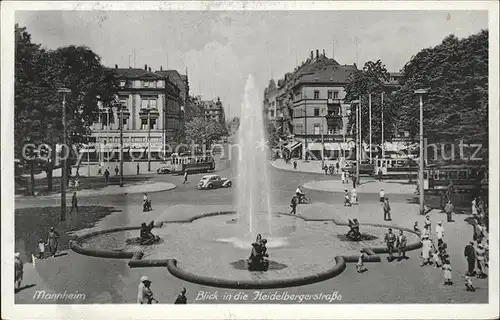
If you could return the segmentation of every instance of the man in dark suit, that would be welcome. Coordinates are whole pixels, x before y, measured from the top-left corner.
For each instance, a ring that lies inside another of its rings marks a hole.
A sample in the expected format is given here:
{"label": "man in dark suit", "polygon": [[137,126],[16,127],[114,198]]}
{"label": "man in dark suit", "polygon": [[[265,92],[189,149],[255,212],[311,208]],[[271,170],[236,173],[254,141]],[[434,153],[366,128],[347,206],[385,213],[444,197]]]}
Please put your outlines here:
{"label": "man in dark suit", "polygon": [[392,261],[393,259],[393,255],[394,248],[396,241],[396,236],[393,232],[392,234],[392,228],[388,228],[388,233],[386,233],[384,239],[386,243],[389,255],[388,260]]}
{"label": "man in dark suit", "polygon": [[403,234],[403,230],[400,230],[397,238],[396,245],[398,249],[399,257],[399,259],[407,258],[405,254],[407,242],[407,237]]}
{"label": "man in dark suit", "polygon": [[467,275],[469,276],[473,276],[475,272],[475,268],[476,256],[474,246],[474,242],[471,241],[468,245],[465,246],[464,254],[467,260],[468,264],[468,270]]}

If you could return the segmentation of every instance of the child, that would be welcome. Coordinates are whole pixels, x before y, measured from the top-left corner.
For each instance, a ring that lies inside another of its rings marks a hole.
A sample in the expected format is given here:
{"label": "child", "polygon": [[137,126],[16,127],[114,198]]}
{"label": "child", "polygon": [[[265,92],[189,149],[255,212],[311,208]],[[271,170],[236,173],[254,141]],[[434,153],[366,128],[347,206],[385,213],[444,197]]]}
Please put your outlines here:
{"label": "child", "polygon": [[433,260],[435,269],[436,268],[440,268],[442,265],[442,261],[439,254],[439,252],[434,246],[434,249],[432,255]]}
{"label": "child", "polygon": [[344,199],[344,206],[352,206],[351,200],[349,194],[348,190],[345,190]]}
{"label": "child", "polygon": [[45,241],[44,243],[43,239],[39,239],[38,244],[38,259],[43,259],[45,255]]}
{"label": "child", "polygon": [[420,236],[422,234],[421,230],[418,225],[418,224],[417,220],[414,224],[414,227],[413,228],[415,233]]}
{"label": "child", "polygon": [[475,292],[476,288],[474,286],[472,282],[472,277],[469,275],[465,275],[464,278],[466,282],[465,281],[466,291],[468,291]]}
{"label": "child", "polygon": [[451,267],[450,262],[451,261],[447,260],[445,262],[444,260],[444,265],[442,267],[444,279],[444,284],[447,285],[451,285],[453,284],[451,280]]}
{"label": "child", "polygon": [[356,267],[357,268],[357,272],[360,273],[367,271],[367,270],[364,265],[363,259],[365,258],[365,254],[363,250],[361,250],[360,253]]}

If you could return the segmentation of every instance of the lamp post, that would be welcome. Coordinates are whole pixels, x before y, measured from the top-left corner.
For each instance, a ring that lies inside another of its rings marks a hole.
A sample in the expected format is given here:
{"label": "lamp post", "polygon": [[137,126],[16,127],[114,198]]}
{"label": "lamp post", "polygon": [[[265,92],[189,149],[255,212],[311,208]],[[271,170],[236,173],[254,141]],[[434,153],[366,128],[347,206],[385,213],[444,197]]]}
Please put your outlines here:
{"label": "lamp post", "polygon": [[325,149],[324,140],[324,122],[325,118],[324,109],[322,109],[322,113],[321,124],[321,143],[322,147],[321,154],[322,161],[321,168],[325,167],[324,166],[324,153]]}
{"label": "lamp post", "polygon": [[121,104],[118,104],[119,109],[120,107],[119,114],[119,118],[120,124],[119,122],[120,136],[120,187],[123,187],[124,183],[123,169],[124,161],[123,156],[124,158],[123,151],[123,109],[125,106]]}
{"label": "lamp post", "polygon": [[359,114],[360,104],[360,100],[355,100],[350,103],[357,105],[356,106],[356,111],[355,109],[356,115],[356,183],[359,183],[359,160],[360,156],[359,139],[359,121],[360,123]]}
{"label": "lamp post", "polygon": [[151,119],[150,114],[151,116],[151,111],[148,107],[147,111],[148,119],[148,171],[151,171],[151,133]]}
{"label": "lamp post", "polygon": [[419,204],[420,202],[419,210],[421,215],[425,215],[424,200],[424,149],[423,126],[423,95],[429,92],[425,89],[418,89],[413,93],[419,95],[420,117],[420,125],[419,136],[420,144],[419,167]]}
{"label": "lamp post", "polygon": [[66,203],[67,171],[67,156],[70,152],[67,152],[66,131],[66,94],[71,93],[71,90],[66,88],[59,88],[57,92],[62,94],[63,99],[62,102],[62,112],[63,134],[63,142],[62,144],[64,152],[63,153],[63,162],[61,166],[61,172],[62,170],[61,179],[61,205],[60,218],[61,222],[66,221]]}

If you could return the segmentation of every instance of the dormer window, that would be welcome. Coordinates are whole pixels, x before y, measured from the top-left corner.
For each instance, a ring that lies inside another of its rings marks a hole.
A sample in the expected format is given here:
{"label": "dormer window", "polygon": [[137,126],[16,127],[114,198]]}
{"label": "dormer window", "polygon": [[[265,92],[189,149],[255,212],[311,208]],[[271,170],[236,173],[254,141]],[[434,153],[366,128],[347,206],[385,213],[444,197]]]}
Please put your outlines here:
{"label": "dormer window", "polygon": [[143,84],[144,87],[147,88],[149,87],[149,82],[148,81],[144,81]]}
{"label": "dormer window", "polygon": [[126,81],[124,80],[120,80],[120,87],[123,88],[125,87],[126,83]]}

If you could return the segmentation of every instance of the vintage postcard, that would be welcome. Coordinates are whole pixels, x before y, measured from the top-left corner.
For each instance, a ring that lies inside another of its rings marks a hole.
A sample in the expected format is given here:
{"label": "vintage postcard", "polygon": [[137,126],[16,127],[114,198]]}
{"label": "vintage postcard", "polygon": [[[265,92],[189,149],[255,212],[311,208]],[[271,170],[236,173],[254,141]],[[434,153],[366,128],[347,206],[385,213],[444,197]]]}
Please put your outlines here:
{"label": "vintage postcard", "polygon": [[115,319],[317,319],[350,318],[488,319],[499,317],[498,298],[498,139],[499,133],[498,6],[494,1],[398,2],[223,2],[49,2],[9,1],[1,3],[2,242],[2,318],[11,319]]}

